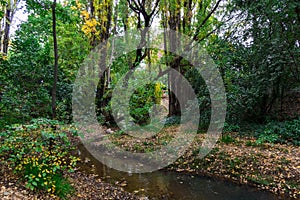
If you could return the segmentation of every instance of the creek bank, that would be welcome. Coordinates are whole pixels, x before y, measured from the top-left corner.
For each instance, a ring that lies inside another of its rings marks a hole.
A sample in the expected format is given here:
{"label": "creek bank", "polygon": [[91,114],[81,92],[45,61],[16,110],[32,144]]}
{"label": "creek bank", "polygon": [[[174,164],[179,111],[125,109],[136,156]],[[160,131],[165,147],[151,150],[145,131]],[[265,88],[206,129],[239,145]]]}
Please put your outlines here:
{"label": "creek bank", "polygon": [[239,184],[244,184],[252,186],[262,190],[270,191],[278,196],[282,199],[300,199],[300,148],[296,146],[283,144],[270,144],[266,143],[258,146],[248,144],[255,144],[255,138],[231,137],[235,140],[227,144],[219,141],[210,153],[203,158],[197,158],[197,151],[190,149],[185,155],[180,158],[173,164],[168,167],[168,170],[173,170],[187,173],[204,175],[210,177],[216,177],[220,179],[233,182]]}
{"label": "creek bank", "polygon": [[[210,153],[203,158],[198,158],[199,149],[206,134],[197,134],[190,148],[175,162],[165,169],[182,173],[197,174],[221,179],[244,185],[253,186],[260,190],[268,191],[276,195],[282,199],[300,199],[300,147],[289,144],[269,144],[271,143],[256,144],[256,139],[249,136],[240,136],[239,133],[229,133],[231,140],[223,142],[218,141]],[[117,130],[112,134],[106,136],[115,144],[129,151],[142,153],[156,150],[162,145],[166,145],[172,140],[173,134],[176,134],[176,127],[168,127],[153,137],[142,140],[137,140]]]}

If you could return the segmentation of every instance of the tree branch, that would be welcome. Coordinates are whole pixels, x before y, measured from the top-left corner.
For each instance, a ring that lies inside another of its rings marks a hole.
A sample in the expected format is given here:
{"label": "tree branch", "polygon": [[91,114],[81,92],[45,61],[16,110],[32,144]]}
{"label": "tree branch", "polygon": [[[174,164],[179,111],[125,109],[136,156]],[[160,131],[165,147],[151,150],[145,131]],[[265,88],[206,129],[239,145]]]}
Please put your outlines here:
{"label": "tree branch", "polygon": [[219,5],[222,0],[218,0],[215,6],[214,7],[202,22],[197,28],[194,36],[193,39],[196,40],[198,35],[200,32],[200,30],[206,23],[211,16],[216,10],[219,6]]}

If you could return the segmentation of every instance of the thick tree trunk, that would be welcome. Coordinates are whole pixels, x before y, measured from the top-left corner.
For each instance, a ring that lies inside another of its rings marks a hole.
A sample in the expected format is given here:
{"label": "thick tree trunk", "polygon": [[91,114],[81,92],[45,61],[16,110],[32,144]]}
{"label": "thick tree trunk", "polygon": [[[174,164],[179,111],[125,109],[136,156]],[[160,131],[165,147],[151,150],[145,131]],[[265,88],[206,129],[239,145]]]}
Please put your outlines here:
{"label": "thick tree trunk", "polygon": [[[107,62],[105,61],[108,59],[107,50],[107,45],[106,41],[110,36],[111,32],[110,31],[112,23],[112,11],[113,5],[109,3],[105,9],[108,11],[105,17],[106,17],[107,21],[103,24],[103,31],[105,27],[106,32],[105,30],[100,33],[100,39],[94,41],[94,47],[95,47],[101,43],[103,48],[100,51],[101,58],[99,60],[98,65],[100,69],[98,74],[99,80],[97,87],[96,96],[96,102],[97,110],[100,110],[101,113],[106,112],[102,109],[107,105],[108,100],[104,97],[108,88],[109,84],[110,76],[110,70],[108,66],[106,66]],[[105,116],[109,118],[111,117],[109,116]]]}
{"label": "thick tree trunk", "polygon": [[[181,77],[174,73],[174,71],[170,71],[168,74],[169,93],[169,116],[180,116],[181,114],[181,106],[177,96],[175,94],[179,95],[183,95],[181,91]],[[170,68],[177,71],[179,74],[180,72],[180,63],[181,59],[175,59],[170,64]]]}
{"label": "thick tree trunk", "polygon": [[0,29],[1,36],[0,53],[4,54],[2,55],[7,55],[9,43],[9,36],[11,23],[13,15],[13,13],[12,11],[8,6],[5,11],[5,15],[3,19],[3,25],[2,23],[3,30]]}
{"label": "thick tree trunk", "polygon": [[52,118],[55,119],[56,117],[56,94],[57,88],[58,70],[58,51],[57,40],[56,23],[56,0],[54,0],[52,6],[52,23],[53,39],[54,57],[54,78],[52,92]]}
{"label": "thick tree trunk", "polygon": [[[172,61],[168,63],[169,67],[175,70],[179,73],[180,73],[180,63],[181,59],[176,59],[177,55],[174,54],[179,47],[177,31],[180,31],[181,26],[180,15],[180,10],[176,9],[170,11],[170,15],[168,23],[171,30],[175,31],[170,33],[168,37],[169,49],[171,53],[175,56]],[[175,94],[180,95],[180,85],[181,87],[180,81],[180,77],[177,75],[172,71],[171,70],[168,74],[169,94],[169,116],[177,116],[181,115],[181,110],[180,103],[177,98]]]}
{"label": "thick tree trunk", "polygon": [[[179,32],[189,33],[191,30],[191,23],[193,12],[192,14],[193,1],[189,0],[184,0],[183,5],[183,12],[184,16],[181,16],[182,11],[180,6],[178,7],[170,4],[172,2],[166,3],[166,8],[167,6],[169,12],[169,16],[165,16],[170,29]],[[169,116],[177,115],[181,115],[181,110],[184,105],[179,105],[178,99],[172,91],[178,94],[183,96],[185,98],[181,98],[185,104],[188,99],[186,92],[181,89],[182,76],[178,77],[173,73],[169,72]],[[192,38],[197,41],[199,41],[198,37],[201,31],[201,29],[205,24],[209,22],[209,19],[219,6],[222,0],[218,0],[202,21],[197,25]],[[175,70],[179,73],[183,75],[184,73],[182,68],[180,65],[182,58],[175,55],[173,56],[173,60],[167,63],[169,67]],[[171,52],[175,52],[178,48],[182,48],[182,44],[177,39],[177,34],[171,34],[168,39],[169,46]],[[181,1],[175,0],[176,5],[181,5]],[[212,31],[205,36],[202,40],[214,32]],[[184,50],[185,49],[191,49],[192,47],[185,46]],[[199,9],[207,9],[207,7]],[[173,42],[177,40],[177,43]]]}

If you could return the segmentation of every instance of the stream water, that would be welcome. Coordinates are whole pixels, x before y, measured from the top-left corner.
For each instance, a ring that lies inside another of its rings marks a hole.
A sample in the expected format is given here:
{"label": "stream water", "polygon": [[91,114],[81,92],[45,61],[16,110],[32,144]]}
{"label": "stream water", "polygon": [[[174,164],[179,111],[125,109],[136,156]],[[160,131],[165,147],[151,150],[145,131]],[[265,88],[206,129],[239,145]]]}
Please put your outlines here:
{"label": "stream water", "polygon": [[79,146],[82,159],[86,160],[86,165],[80,167],[97,174],[105,180],[105,181],[113,184],[122,185],[126,191],[136,193],[140,196],[146,196],[150,199],[154,199],[195,200],[269,200],[278,199],[276,196],[268,192],[263,191],[259,191],[255,188],[235,184],[210,178],[199,176],[194,176],[170,171],[162,170],[149,173],[135,174],[130,174],[109,168],[93,157],[83,146]]}

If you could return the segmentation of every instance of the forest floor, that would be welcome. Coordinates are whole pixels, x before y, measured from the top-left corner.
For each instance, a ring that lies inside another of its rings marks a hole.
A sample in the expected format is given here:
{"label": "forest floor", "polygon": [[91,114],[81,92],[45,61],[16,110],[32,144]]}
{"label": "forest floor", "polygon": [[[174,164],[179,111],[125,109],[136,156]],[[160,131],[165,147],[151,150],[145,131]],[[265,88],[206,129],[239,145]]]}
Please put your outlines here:
{"label": "forest floor", "polygon": [[[271,144],[269,143],[257,144],[255,137],[246,136],[242,136],[238,133],[230,133],[223,136],[206,156],[202,158],[199,157],[199,148],[204,140],[206,134],[196,134],[193,142],[189,149],[174,163],[167,167],[168,170],[174,170],[178,172],[205,175],[235,182],[239,184],[245,184],[256,187],[260,190],[266,190],[276,194],[283,199],[291,198],[292,199],[300,199],[300,147],[298,146],[283,144]],[[176,126],[170,126],[151,138],[137,140],[122,132],[118,131],[106,136],[117,145],[129,151],[136,152],[150,152],[160,148],[160,147],[169,143],[177,132]]]}
{"label": "forest floor", "polygon": [[[135,200],[143,199],[142,197],[138,197],[130,193],[126,192],[123,188],[112,185],[104,182],[96,175],[91,174],[87,174],[77,171],[73,173],[66,173],[64,176],[68,179],[75,190],[73,194],[68,196],[65,198],[69,200],[90,199],[95,200],[104,199]],[[5,166],[1,166],[0,177],[0,199],[3,200],[51,200],[58,199],[57,197],[46,192],[42,192],[32,191],[25,187],[23,183],[19,181],[19,178],[11,173],[11,170]]]}

